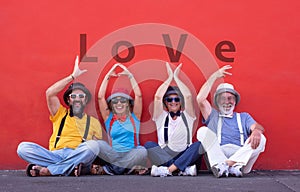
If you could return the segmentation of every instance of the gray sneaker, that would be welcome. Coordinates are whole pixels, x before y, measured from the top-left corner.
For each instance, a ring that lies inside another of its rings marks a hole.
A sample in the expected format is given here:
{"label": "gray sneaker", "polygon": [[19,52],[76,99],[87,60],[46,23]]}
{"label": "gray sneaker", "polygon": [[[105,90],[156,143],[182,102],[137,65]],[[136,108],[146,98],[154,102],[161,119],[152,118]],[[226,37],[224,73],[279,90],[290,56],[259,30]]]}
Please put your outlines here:
{"label": "gray sneaker", "polygon": [[243,166],[238,164],[234,164],[233,166],[229,167],[229,174],[236,177],[242,177],[243,175]]}
{"label": "gray sneaker", "polygon": [[115,174],[111,171],[110,170],[108,166],[105,165],[102,167],[104,172],[105,172],[105,174],[109,175],[113,175]]}
{"label": "gray sneaker", "polygon": [[229,170],[229,166],[225,163],[219,163],[211,167],[211,169],[213,173],[214,176],[218,178],[226,176],[227,177],[229,173],[228,168]]}
{"label": "gray sneaker", "polygon": [[157,177],[158,176],[163,177],[170,176],[173,175],[169,172],[168,167],[162,166],[156,167],[158,166],[153,165],[151,169],[151,176]]}
{"label": "gray sneaker", "polygon": [[197,174],[197,172],[196,165],[192,165],[192,166],[185,167],[187,168],[183,171],[180,171],[178,175],[189,176],[196,176]]}

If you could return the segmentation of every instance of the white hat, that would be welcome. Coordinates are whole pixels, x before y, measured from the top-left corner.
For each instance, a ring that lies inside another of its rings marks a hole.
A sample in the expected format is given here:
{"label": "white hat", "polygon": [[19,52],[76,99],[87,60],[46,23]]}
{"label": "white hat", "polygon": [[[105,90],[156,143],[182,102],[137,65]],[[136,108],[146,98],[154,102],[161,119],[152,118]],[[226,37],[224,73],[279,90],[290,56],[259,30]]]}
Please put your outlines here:
{"label": "white hat", "polygon": [[233,93],[231,94],[235,95],[236,99],[236,106],[239,103],[240,99],[240,94],[235,90],[233,85],[228,83],[221,83],[217,88],[215,93],[214,96],[214,103],[217,107],[218,106],[217,103],[217,96],[222,93],[226,92]]}

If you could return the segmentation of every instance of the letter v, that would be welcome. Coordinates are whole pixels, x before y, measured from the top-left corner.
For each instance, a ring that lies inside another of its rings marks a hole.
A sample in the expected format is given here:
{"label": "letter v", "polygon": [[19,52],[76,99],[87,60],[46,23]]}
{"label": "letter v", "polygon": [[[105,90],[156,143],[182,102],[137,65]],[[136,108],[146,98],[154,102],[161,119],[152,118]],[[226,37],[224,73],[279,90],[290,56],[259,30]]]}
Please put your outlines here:
{"label": "letter v", "polygon": [[162,34],[164,42],[165,42],[166,48],[171,62],[178,62],[181,56],[182,51],[187,37],[187,34],[181,34],[180,38],[176,51],[175,55],[174,52],[174,51],[169,34]]}

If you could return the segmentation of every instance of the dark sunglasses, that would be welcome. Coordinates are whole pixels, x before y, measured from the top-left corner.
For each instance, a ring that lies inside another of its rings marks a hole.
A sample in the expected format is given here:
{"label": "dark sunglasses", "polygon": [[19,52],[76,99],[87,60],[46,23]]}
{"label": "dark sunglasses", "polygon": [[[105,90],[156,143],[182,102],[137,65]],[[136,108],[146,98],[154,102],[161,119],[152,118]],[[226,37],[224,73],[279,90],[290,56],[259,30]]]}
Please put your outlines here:
{"label": "dark sunglasses", "polygon": [[113,98],[111,101],[112,104],[117,104],[118,102],[125,103],[129,100],[123,97],[120,98]]}
{"label": "dark sunglasses", "polygon": [[85,98],[86,94],[79,94],[71,93],[73,94],[69,94],[69,96],[71,99],[75,99],[77,97],[81,99]]}
{"label": "dark sunglasses", "polygon": [[180,98],[178,97],[173,97],[175,98],[171,97],[169,97],[165,99],[165,101],[170,102],[176,101],[174,102],[180,102]]}

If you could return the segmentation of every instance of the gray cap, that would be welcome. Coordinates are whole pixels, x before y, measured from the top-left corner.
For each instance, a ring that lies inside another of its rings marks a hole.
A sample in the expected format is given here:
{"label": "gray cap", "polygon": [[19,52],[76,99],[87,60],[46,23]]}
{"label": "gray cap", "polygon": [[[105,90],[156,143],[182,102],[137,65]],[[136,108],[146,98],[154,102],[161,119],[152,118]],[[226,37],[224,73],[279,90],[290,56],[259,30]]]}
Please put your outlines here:
{"label": "gray cap", "polygon": [[123,97],[129,100],[130,104],[133,105],[134,103],[134,102],[133,98],[129,95],[129,91],[126,89],[122,88],[118,88],[114,90],[112,94],[108,97],[106,101],[107,101],[108,104],[113,98],[118,97]]}
{"label": "gray cap", "polygon": [[119,92],[115,92],[117,93],[114,93],[107,98],[107,102],[110,102],[113,98],[118,97],[123,97],[129,100],[133,100],[133,98],[129,95],[125,93]]}

